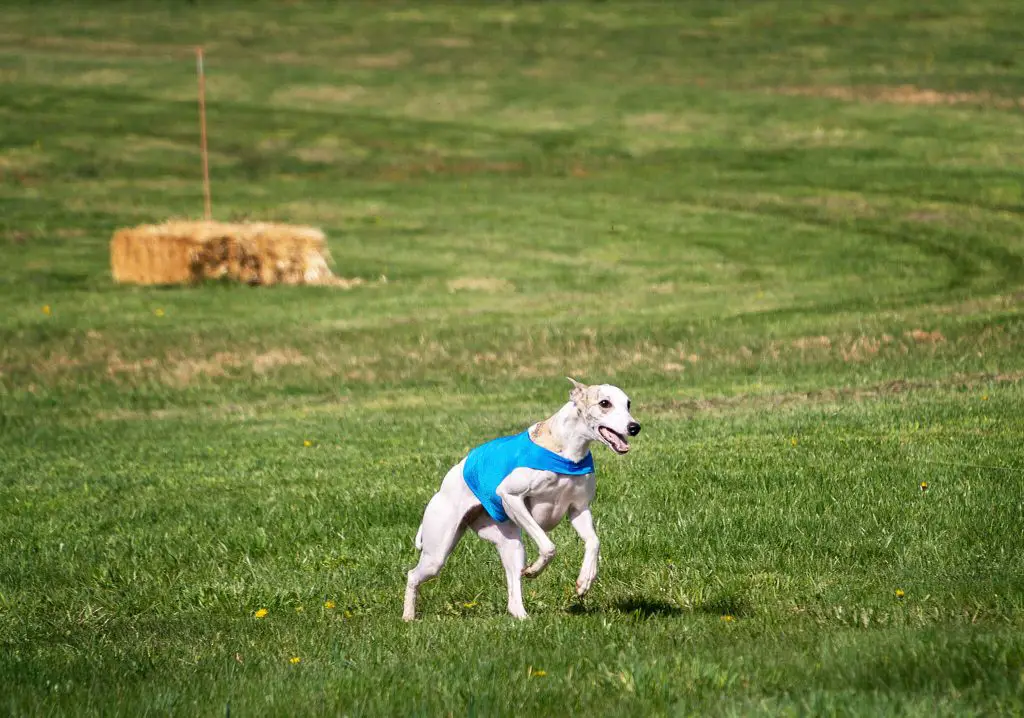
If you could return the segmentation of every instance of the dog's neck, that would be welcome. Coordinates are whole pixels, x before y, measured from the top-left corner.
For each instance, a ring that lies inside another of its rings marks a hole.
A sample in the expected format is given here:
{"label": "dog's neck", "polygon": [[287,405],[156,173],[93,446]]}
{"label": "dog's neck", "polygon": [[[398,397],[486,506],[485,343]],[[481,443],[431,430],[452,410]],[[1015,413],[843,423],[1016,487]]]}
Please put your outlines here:
{"label": "dog's neck", "polygon": [[580,462],[590,451],[590,444],[593,440],[586,424],[580,415],[574,403],[570,401],[552,416],[530,428],[530,438],[537,444],[573,462]]}

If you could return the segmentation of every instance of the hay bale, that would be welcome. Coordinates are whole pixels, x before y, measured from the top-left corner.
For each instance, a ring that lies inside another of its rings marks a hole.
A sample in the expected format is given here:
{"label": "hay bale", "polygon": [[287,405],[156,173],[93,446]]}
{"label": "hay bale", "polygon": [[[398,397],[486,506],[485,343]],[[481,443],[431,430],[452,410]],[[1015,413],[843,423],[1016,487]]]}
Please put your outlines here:
{"label": "hay bale", "polygon": [[362,280],[337,278],[329,268],[329,254],[323,232],[314,227],[267,223],[225,223],[213,221],[183,221],[118,229],[111,240],[111,260],[114,279],[119,283],[162,284],[194,283],[206,279],[227,279],[261,285],[284,284],[322,285],[347,287],[359,284]]}

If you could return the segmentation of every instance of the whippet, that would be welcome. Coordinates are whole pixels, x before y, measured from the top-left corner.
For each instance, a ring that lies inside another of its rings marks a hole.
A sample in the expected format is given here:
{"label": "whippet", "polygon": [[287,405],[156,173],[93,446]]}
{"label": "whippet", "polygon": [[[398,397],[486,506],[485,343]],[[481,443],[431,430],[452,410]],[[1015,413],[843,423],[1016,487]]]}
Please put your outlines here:
{"label": "whippet", "polygon": [[[540,574],[554,556],[557,548],[545,532],[554,528],[566,515],[585,544],[585,554],[575,588],[580,597],[588,591],[598,572],[599,541],[594,529],[590,507],[596,487],[590,443],[598,440],[620,456],[631,450],[627,436],[636,436],[642,429],[630,414],[631,402],[622,390],[612,385],[584,385],[571,378],[570,400],[555,414],[518,435],[497,439],[474,449],[447,473],[439,490],[428,503],[414,545],[422,552],[417,566],[409,571],[402,618],[408,621],[415,619],[418,587],[437,575],[467,526],[497,547],[507,580],[509,613],[518,619],[528,618],[522,600],[521,577],[533,578]],[[523,531],[536,543],[539,553],[536,561],[524,569],[526,556],[522,535]]]}

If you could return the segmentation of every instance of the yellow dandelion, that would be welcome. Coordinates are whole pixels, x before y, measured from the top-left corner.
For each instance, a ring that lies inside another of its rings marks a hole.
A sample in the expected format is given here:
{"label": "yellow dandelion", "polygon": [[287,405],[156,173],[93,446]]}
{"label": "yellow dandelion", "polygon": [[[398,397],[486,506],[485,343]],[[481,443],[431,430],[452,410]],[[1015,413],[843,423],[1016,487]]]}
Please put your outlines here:
{"label": "yellow dandelion", "polygon": [[982,401],[988,401],[989,399],[989,395],[986,394],[982,396]]}
{"label": "yellow dandelion", "polygon": [[790,442],[793,447],[796,447],[799,443],[797,438],[796,437],[792,437]]}
{"label": "yellow dandelion", "polygon": [[919,487],[922,492],[926,492],[928,490],[929,486],[928,482],[927,481],[924,481],[920,482]]}
{"label": "yellow dandelion", "polygon": [[304,607],[302,606],[296,606],[295,609],[296,614],[304,612]]}
{"label": "yellow dandelion", "polygon": [[736,619],[731,615],[726,614],[726,615],[721,616],[721,621],[724,622],[732,622]]}
{"label": "yellow dandelion", "polygon": [[261,608],[254,612],[253,616],[257,619],[261,619],[267,616],[269,612],[267,608]]}
{"label": "yellow dandelion", "polygon": [[469,602],[463,603],[463,606],[468,609],[469,608],[473,608],[477,606],[478,602],[474,600]]}
{"label": "yellow dandelion", "polygon": [[327,609],[334,609],[336,604],[333,600],[326,600],[324,603],[324,607]]}
{"label": "yellow dandelion", "polygon": [[297,664],[301,662],[301,658],[298,656],[294,656],[290,658],[290,663],[294,665]]}
{"label": "yellow dandelion", "polygon": [[50,305],[43,305],[42,310],[44,314],[49,316],[51,313],[51,309]]}
{"label": "yellow dandelion", "polygon": [[165,313],[164,309],[160,308],[158,308],[154,310],[154,315],[158,317],[162,317],[166,314]]}
{"label": "yellow dandelion", "polygon": [[895,591],[895,595],[898,600],[902,600],[905,596],[905,592],[901,589],[896,589]]}
{"label": "yellow dandelion", "polygon": [[539,669],[535,670],[532,666],[528,666],[528,677],[532,678],[537,677],[544,677],[547,675],[546,671]]}
{"label": "yellow dandelion", "polygon": [[345,610],[343,614],[344,618],[352,618],[353,614],[350,610]]}
{"label": "yellow dandelion", "polygon": [[313,443],[312,441],[307,439],[303,441],[303,446],[308,448],[312,447]]}

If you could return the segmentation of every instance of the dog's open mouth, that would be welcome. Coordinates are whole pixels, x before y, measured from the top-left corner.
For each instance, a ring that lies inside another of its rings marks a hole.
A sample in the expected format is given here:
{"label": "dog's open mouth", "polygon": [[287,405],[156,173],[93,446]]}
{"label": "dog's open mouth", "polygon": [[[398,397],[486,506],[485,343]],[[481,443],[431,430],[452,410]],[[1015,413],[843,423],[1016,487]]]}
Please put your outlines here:
{"label": "dog's open mouth", "polygon": [[630,449],[630,445],[624,436],[605,426],[598,426],[598,432],[602,440],[614,451],[618,454],[626,454]]}

